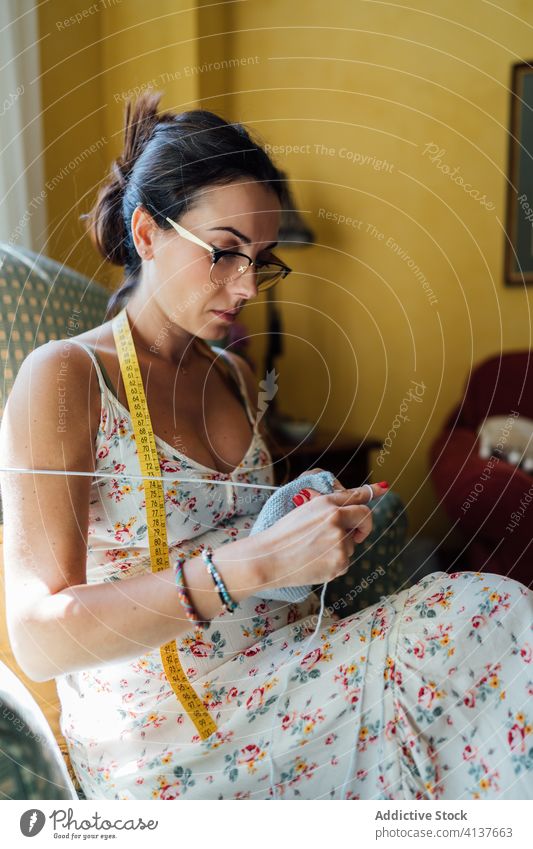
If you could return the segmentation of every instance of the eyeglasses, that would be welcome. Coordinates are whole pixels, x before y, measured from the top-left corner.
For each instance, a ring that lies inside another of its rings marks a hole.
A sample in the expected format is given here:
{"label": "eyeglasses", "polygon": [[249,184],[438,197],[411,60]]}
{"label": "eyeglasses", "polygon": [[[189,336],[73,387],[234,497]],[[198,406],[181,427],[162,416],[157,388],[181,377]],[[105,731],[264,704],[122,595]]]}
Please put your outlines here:
{"label": "eyeglasses", "polygon": [[218,286],[224,285],[238,278],[252,266],[257,270],[257,292],[267,290],[289,274],[292,269],[280,262],[275,260],[264,261],[256,260],[241,252],[232,250],[215,248],[203,241],[176,222],[165,216],[166,219],[178,233],[182,237],[191,241],[209,251],[212,261],[210,272],[210,278],[213,283]]}

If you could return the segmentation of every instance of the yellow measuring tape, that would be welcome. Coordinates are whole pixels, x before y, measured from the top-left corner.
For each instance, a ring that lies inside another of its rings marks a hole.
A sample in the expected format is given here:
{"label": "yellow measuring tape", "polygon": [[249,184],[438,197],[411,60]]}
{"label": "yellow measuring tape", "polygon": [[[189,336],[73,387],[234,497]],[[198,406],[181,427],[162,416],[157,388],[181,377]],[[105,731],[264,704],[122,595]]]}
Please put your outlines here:
{"label": "yellow measuring tape", "polygon": [[[138,362],[125,307],[111,322],[130,411],[142,476],[160,476],[161,472],[154,435]],[[160,647],[161,659],[166,676],[176,695],[195,726],[202,739],[209,737],[218,727],[190,683],[181,663],[175,639]],[[157,572],[170,567],[167,537],[163,484],[161,480],[148,480],[143,480],[145,495],[151,566],[152,572]]]}

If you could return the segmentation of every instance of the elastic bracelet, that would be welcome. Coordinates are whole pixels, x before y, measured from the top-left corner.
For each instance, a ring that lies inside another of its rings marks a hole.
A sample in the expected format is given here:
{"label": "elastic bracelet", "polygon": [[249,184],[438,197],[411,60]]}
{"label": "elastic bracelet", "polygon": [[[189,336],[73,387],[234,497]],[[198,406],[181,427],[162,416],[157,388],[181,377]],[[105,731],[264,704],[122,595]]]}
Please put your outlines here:
{"label": "elastic bracelet", "polygon": [[210,545],[208,546],[200,552],[210,574],[213,579],[221,601],[226,610],[233,615],[235,609],[238,607],[238,603],[233,600],[230,595],[225,584],[212,560],[213,551]]}
{"label": "elastic bracelet", "polygon": [[197,612],[192,604],[188,593],[185,587],[183,572],[183,566],[186,561],[186,557],[179,557],[175,566],[175,577],[176,587],[179,599],[185,611],[185,616],[196,625],[204,628],[208,628],[210,623],[203,620],[199,619]]}

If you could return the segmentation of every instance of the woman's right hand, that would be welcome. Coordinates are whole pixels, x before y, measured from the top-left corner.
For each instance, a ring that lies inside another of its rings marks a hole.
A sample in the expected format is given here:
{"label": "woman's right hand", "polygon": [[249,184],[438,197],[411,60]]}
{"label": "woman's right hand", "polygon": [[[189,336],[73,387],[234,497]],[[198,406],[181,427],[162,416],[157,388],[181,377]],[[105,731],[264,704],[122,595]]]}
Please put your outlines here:
{"label": "woman's right hand", "polygon": [[[370,500],[368,486],[349,489],[339,489],[325,495],[310,489],[313,495],[310,500],[289,512],[267,529],[254,536],[260,546],[262,565],[260,572],[265,586],[274,587],[297,586],[327,582],[347,572],[356,544],[363,541],[372,530],[372,512],[366,504]],[[388,491],[377,484],[372,484],[373,498],[384,494]]]}

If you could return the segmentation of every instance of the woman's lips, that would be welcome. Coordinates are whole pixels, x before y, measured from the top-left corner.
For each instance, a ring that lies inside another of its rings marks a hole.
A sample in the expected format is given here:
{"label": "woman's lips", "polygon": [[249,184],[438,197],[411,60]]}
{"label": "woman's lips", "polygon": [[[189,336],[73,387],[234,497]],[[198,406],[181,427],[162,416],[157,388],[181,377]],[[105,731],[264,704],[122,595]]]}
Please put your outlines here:
{"label": "woman's lips", "polygon": [[222,318],[230,322],[234,320],[237,316],[238,315],[238,311],[234,312],[226,312],[214,310],[213,311],[217,316]]}

